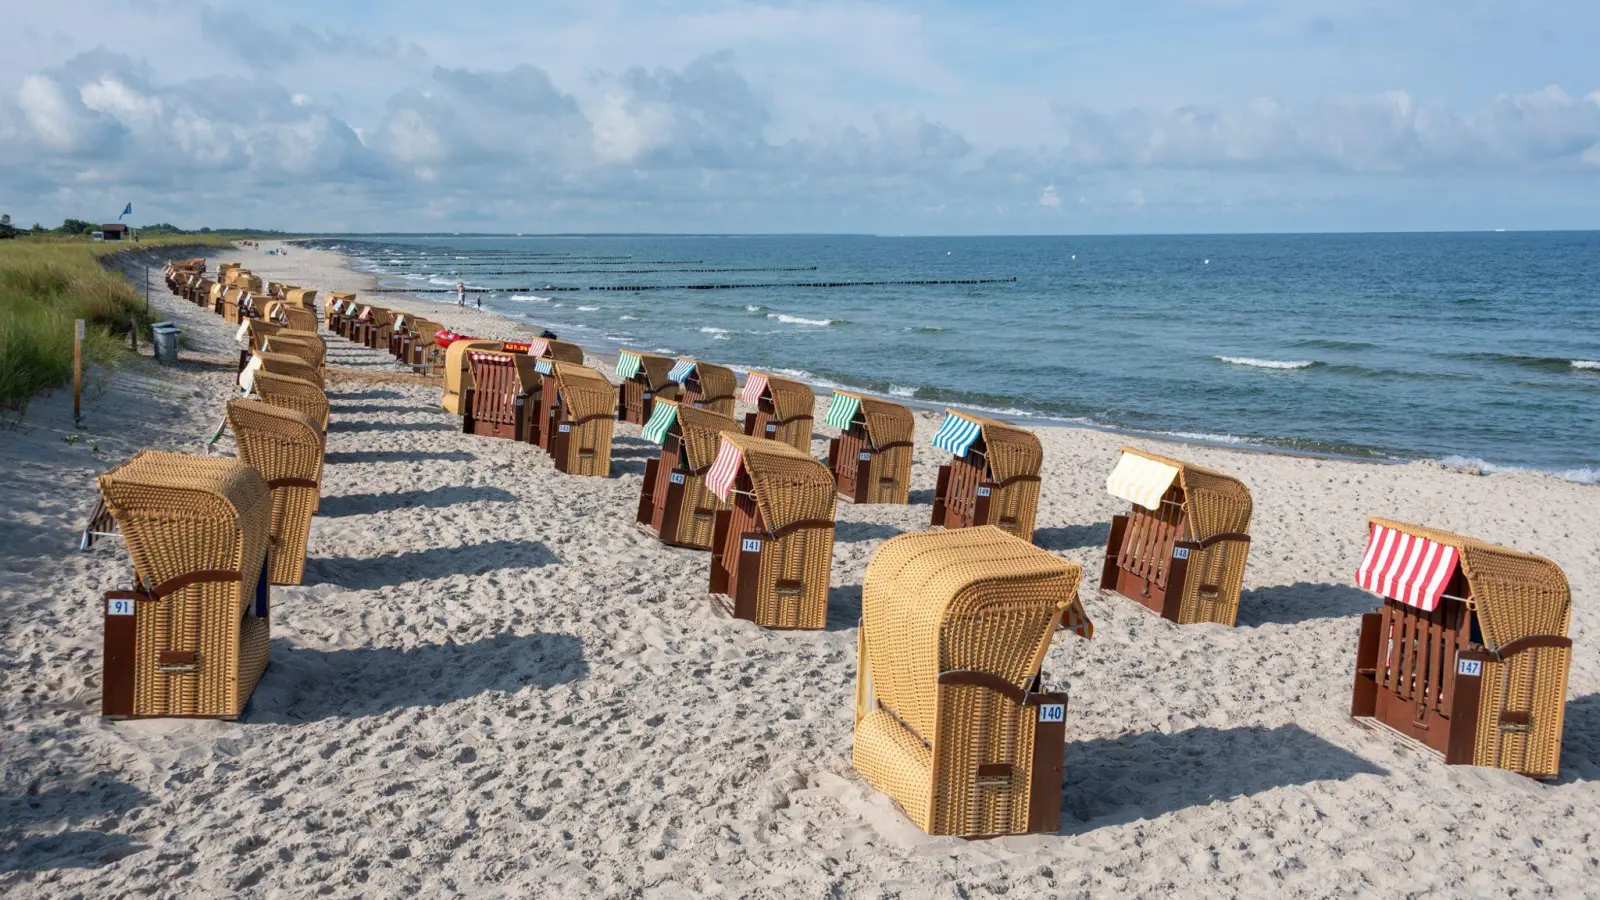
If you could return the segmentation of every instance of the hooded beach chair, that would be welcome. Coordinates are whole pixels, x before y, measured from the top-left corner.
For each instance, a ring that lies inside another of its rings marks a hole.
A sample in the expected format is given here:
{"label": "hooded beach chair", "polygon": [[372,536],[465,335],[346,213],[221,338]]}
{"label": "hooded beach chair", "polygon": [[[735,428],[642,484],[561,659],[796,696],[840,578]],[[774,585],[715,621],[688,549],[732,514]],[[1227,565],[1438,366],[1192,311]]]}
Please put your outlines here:
{"label": "hooded beach chair", "polygon": [[1114,516],[1108,539],[1100,587],[1133,600],[1179,625],[1208,622],[1232,627],[1236,622],[1250,540],[1251,494],[1242,482],[1225,474],[1125,446],[1106,486],[1112,495],[1132,504],[1129,514]]}
{"label": "hooded beach chair", "polygon": [[530,418],[537,413],[530,401],[538,386],[538,377],[534,370],[535,360],[523,354],[472,350],[466,353],[469,369],[470,387],[464,395],[463,433],[525,441],[529,439]]}
{"label": "hooded beach chair", "polygon": [[275,374],[284,375],[301,379],[316,385],[320,389],[325,390],[322,372],[301,357],[287,352],[274,352],[269,349],[253,355],[261,361],[261,370]]}
{"label": "hooded beach chair", "polygon": [[[318,292],[313,289],[294,287],[285,291],[284,301],[290,305],[315,311],[317,307],[316,300]],[[352,292],[348,297],[353,300],[355,296]]]}
{"label": "hooded beach chair", "polygon": [[907,504],[909,498],[914,426],[913,416],[907,408],[899,404],[851,392],[836,389],[824,420],[826,425],[841,430],[840,437],[830,440],[829,467],[834,475],[839,496],[854,503]]}
{"label": "hooded beach chair", "polygon": [[319,317],[314,309],[297,306],[286,302],[280,309],[279,313],[284,324],[291,329],[317,335],[319,327]]}
{"label": "hooded beach chair", "polygon": [[401,360],[406,358],[406,343],[414,334],[417,324],[423,320],[409,314],[396,312],[394,319],[389,332],[389,339],[386,348],[390,355]]}
{"label": "hooded beach chair", "polygon": [[396,314],[394,310],[374,308],[374,316],[368,328],[364,334],[362,343],[369,348],[387,350]]}
{"label": "hooded beach chair", "polygon": [[628,350],[622,350],[619,355],[615,373],[620,382],[617,420],[642,426],[649,422],[653,414],[653,401],[657,398],[676,400],[680,394],[680,387],[668,377],[675,362],[670,358],[652,353]]}
{"label": "hooded beach chair", "polygon": [[616,388],[599,372],[583,365],[548,359],[535,359],[535,369],[543,378],[539,406],[550,408],[552,415],[540,423],[548,437],[547,448],[558,471],[568,474],[609,477],[617,397]]}
{"label": "hooded beach chair", "polygon": [[931,525],[950,528],[992,524],[1031,542],[1039,497],[1042,448],[1036,436],[1018,427],[970,413],[947,410],[945,420],[933,440],[934,445],[954,455],[951,463],[941,466],[936,486]]}
{"label": "hooded beach chair", "polygon": [[717,513],[728,507],[706,486],[705,478],[716,458],[722,433],[740,434],[739,426],[733,419],[707,410],[685,407],[670,399],[658,396],[641,436],[662,445],[661,457],[647,461],[636,519],[639,527],[666,544],[702,550],[711,550]]}
{"label": "hooded beach chair", "polygon": [[[352,292],[330,292],[324,298],[323,305],[325,325],[330,332],[339,333],[339,323],[344,316],[347,308],[355,299],[356,295]],[[291,291],[298,291],[298,288],[292,288]]]}
{"label": "hooded beach chair", "polygon": [[131,556],[135,574],[134,589],[106,593],[102,714],[113,717],[210,717],[231,719],[240,716],[268,661],[270,587],[266,578],[273,497],[263,477],[240,460],[146,451],[99,477],[99,489]]}
{"label": "hooded beach chair", "polygon": [[730,417],[734,415],[737,381],[735,374],[728,368],[698,361],[689,357],[678,357],[669,373],[669,379],[682,386],[679,402],[684,405],[707,409]]}
{"label": "hooded beach chair", "polygon": [[[444,382],[441,405],[444,410],[453,415],[466,417],[470,412],[473,400],[472,393],[473,386],[470,353],[475,352],[500,352],[501,342],[482,340],[458,340],[451,343],[445,353]],[[467,433],[472,433],[464,425],[463,430]]]}
{"label": "hooded beach chair", "polygon": [[242,371],[252,355],[261,351],[267,340],[283,330],[282,326],[263,318],[261,319],[251,319],[241,322],[235,336],[240,345],[239,368]]}
{"label": "hooded beach chair", "polygon": [[260,473],[271,492],[271,551],[268,570],[271,584],[296,586],[302,582],[311,518],[317,509],[324,454],[323,432],[319,424],[305,413],[249,399],[233,399],[227,404],[227,421],[235,439],[240,459]]}
{"label": "hooded beach chair", "polygon": [[744,434],[763,437],[788,444],[809,455],[811,451],[813,416],[815,397],[810,387],[798,381],[753,371],[748,373],[741,399],[745,404],[756,408],[755,412],[747,413],[744,420]]}
{"label": "hooded beach chair", "polygon": [[317,423],[321,431],[326,432],[328,428],[330,409],[325,391],[315,383],[299,378],[258,370],[253,373],[252,392],[266,404],[300,412]]}
{"label": "hooded beach chair", "polygon": [[527,343],[526,354],[536,358],[544,358],[577,365],[584,365],[584,352],[581,346],[573,343],[552,338],[530,337]]}
{"label": "hooded beach chair", "polygon": [[931,835],[978,837],[1058,831],[1062,795],[1066,694],[1046,692],[1041,665],[1058,627],[1089,639],[1094,631],[1077,598],[1081,568],[991,526],[896,536],[882,544],[868,565],[863,582],[853,752],[854,767],[878,790],[890,796],[916,826]]}
{"label": "hooded beach chair", "polygon": [[1382,597],[1384,605],[1362,617],[1351,711],[1355,718],[1375,721],[1444,755],[1446,763],[1496,767],[1540,779],[1558,776],[1572,640],[1568,637],[1572,598],[1566,577],[1555,562],[1530,554],[1427,527],[1371,518],[1367,549],[1356,575],[1357,585]]}
{"label": "hooded beach chair", "polygon": [[223,297],[229,286],[220,282],[213,282],[208,292],[205,307],[218,315],[223,315]]}
{"label": "hooded beach chair", "polygon": [[710,594],[730,614],[768,628],[817,629],[825,628],[834,536],[835,491],[832,476],[821,462],[787,444],[756,437],[721,433],[718,454],[706,476],[709,489],[728,507],[717,513],[712,549]]}
{"label": "hooded beach chair", "polygon": [[319,336],[286,328],[263,340],[263,350],[269,352],[286,353],[300,358],[317,371],[319,379],[324,376],[326,348]]}

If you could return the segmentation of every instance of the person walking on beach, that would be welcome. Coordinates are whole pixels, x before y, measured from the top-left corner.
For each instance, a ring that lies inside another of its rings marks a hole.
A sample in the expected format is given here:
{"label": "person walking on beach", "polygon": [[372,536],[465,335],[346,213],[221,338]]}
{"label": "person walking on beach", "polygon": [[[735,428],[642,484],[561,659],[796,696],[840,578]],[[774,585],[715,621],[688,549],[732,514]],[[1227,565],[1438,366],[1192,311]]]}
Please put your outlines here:
{"label": "person walking on beach", "polygon": [[465,303],[465,287],[464,282],[458,281],[456,288],[458,296],[458,306],[464,307]]}

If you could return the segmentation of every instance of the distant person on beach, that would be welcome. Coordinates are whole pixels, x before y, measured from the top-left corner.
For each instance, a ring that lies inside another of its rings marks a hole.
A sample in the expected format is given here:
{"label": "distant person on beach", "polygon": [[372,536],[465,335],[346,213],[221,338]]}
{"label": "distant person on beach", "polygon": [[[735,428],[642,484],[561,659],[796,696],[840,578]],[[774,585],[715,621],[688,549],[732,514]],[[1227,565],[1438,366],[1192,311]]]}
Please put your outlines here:
{"label": "distant person on beach", "polygon": [[458,296],[458,306],[465,306],[465,287],[464,282],[458,281],[456,288]]}

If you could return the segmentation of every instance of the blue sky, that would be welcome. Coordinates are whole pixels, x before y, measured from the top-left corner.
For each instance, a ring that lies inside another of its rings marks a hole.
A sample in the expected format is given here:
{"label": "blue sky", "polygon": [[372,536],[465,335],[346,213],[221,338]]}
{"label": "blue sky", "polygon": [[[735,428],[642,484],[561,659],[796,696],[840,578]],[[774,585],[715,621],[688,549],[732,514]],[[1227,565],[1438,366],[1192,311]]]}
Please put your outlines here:
{"label": "blue sky", "polygon": [[1074,233],[1593,228],[1600,222],[1600,4],[1589,2],[1385,2],[1174,0],[1140,3],[543,2],[539,4],[380,2],[237,4],[142,0],[120,4],[61,2],[8,8],[0,54],[0,208],[21,223],[113,215],[132,200],[137,220],[318,230]]}

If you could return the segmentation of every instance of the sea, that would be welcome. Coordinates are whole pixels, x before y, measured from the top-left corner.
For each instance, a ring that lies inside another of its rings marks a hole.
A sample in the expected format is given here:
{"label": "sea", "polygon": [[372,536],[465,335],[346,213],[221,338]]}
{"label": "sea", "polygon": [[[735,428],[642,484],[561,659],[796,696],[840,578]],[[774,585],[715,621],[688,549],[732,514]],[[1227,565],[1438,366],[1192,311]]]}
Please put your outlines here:
{"label": "sea", "polygon": [[819,386],[866,390],[917,405],[962,407],[1023,422],[1068,423],[1188,440],[1368,459],[1433,459],[1482,470],[1535,469],[1587,484],[1600,483],[1600,232],[1039,237],[745,236],[339,236],[310,242],[346,254],[388,289],[453,306],[457,281],[468,286],[469,301],[601,352],[632,348],[790,375]]}

